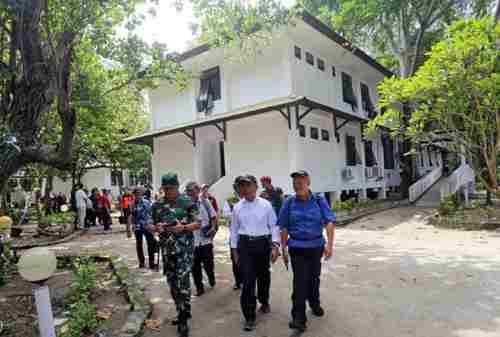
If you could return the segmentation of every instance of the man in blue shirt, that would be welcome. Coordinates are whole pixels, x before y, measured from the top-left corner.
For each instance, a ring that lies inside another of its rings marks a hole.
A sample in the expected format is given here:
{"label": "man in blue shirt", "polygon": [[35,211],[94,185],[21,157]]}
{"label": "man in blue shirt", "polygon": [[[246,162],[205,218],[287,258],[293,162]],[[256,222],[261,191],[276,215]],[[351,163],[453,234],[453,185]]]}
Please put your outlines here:
{"label": "man in blue shirt", "polygon": [[[306,171],[298,171],[291,174],[296,195],[289,197],[284,203],[279,215],[278,223],[281,229],[281,240],[284,262],[288,264],[287,246],[290,256],[294,277],[293,281],[292,308],[292,320],[289,325],[290,329],[295,329],[302,332],[306,330],[306,299],[308,302],[313,314],[320,317],[324,315],[324,311],[320,304],[320,297],[319,290],[320,284],[321,262],[322,255],[327,259],[331,257],[333,248],[335,224],[336,218],[324,197],[312,194],[310,190],[310,177]],[[327,233],[327,242],[323,235],[323,228]]]}

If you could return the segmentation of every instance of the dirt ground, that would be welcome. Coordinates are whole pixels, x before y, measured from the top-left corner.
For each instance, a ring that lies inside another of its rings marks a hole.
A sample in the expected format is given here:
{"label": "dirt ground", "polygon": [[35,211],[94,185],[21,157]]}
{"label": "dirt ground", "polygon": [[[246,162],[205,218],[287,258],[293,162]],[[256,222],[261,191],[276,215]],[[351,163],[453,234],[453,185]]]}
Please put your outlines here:
{"label": "dirt ground", "polygon": [[[337,231],[334,257],[323,264],[321,294],[326,316],[320,319],[310,317],[308,331],[302,336],[309,337],[500,337],[500,232],[446,230],[427,225],[425,219],[433,210],[407,207],[394,209],[365,218]],[[288,329],[292,275],[286,271],[280,259],[273,267],[272,274],[271,302],[272,312],[266,316],[258,316],[257,330],[250,333],[242,332],[238,293],[232,290],[232,275],[227,246],[227,230],[223,229],[218,235],[216,245],[216,263],[217,285],[200,298],[193,297],[192,337],[286,337],[295,335]],[[54,248],[61,251],[69,249],[110,250],[121,255],[146,284],[146,294],[154,306],[153,318],[165,322],[158,330],[145,330],[144,337],[176,336],[175,329],[168,322],[176,313],[162,274],[136,270],[135,242],[121,234],[104,238],[82,237],[80,241]]]}

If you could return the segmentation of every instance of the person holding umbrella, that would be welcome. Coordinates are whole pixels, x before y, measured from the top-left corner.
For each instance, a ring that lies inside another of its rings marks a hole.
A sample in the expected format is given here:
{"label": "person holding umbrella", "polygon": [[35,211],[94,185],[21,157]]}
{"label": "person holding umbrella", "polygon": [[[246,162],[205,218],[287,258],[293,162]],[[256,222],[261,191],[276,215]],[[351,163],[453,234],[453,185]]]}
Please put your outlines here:
{"label": "person holding umbrella", "polygon": [[[293,276],[292,311],[292,320],[289,324],[289,328],[303,332],[307,329],[306,304],[307,300],[314,316],[320,317],[324,315],[324,310],[320,303],[320,289],[321,257],[328,259],[332,256],[336,218],[324,197],[312,193],[310,189],[310,177],[306,171],[298,171],[291,174],[296,195],[289,197],[284,203],[279,215],[278,223],[281,229],[281,238],[282,252],[284,263],[288,266],[288,253],[290,254]],[[327,235],[326,242],[323,234],[325,228]]]}

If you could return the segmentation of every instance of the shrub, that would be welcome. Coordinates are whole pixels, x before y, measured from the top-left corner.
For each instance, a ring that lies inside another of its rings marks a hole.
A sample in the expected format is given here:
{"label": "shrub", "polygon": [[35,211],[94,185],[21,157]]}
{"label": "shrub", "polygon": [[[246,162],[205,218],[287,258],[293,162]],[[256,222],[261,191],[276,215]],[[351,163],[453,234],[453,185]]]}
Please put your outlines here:
{"label": "shrub", "polygon": [[438,209],[438,213],[443,216],[452,214],[453,213],[457,211],[460,205],[460,195],[457,193],[453,193],[443,199],[440,203]]}

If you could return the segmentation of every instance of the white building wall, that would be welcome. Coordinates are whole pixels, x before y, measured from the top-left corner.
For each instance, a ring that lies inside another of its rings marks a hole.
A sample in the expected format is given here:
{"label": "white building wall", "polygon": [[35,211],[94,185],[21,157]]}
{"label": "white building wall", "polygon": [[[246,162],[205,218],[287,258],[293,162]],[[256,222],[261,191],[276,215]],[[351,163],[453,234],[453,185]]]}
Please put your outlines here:
{"label": "white building wall", "polygon": [[169,172],[174,172],[178,174],[181,184],[186,181],[195,179],[194,162],[194,148],[187,136],[183,134],[175,134],[166,136],[160,137],[154,139],[154,152],[152,157],[153,177],[153,186],[155,191],[158,191],[161,185],[161,176]]}
{"label": "white building wall", "polygon": [[[225,180],[228,185],[232,183],[237,175],[250,174],[254,175],[259,179],[262,175],[267,175],[273,177],[273,184],[284,188],[285,193],[290,193],[289,178],[288,135],[288,128],[287,123],[283,117],[277,112],[269,113],[234,121],[228,122],[228,138],[225,147],[226,151],[226,166],[228,174]],[[221,196],[224,198],[228,196]]]}

